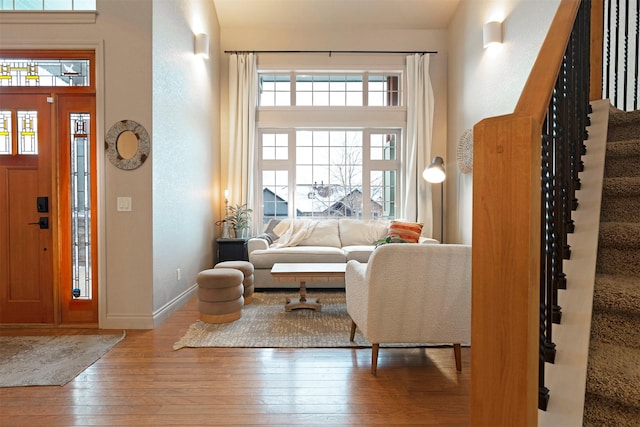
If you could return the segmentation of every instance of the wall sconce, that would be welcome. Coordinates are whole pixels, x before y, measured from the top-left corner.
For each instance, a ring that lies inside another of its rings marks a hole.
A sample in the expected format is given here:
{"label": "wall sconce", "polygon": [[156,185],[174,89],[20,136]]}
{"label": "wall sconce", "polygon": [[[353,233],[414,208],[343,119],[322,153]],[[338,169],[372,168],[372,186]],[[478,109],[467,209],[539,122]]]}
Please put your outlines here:
{"label": "wall sconce", "polygon": [[444,243],[444,182],[446,178],[445,166],[442,157],[436,156],[433,159],[431,164],[424,169],[423,173],[423,177],[427,182],[435,184],[440,183],[440,233],[440,243]]}
{"label": "wall sconce", "polygon": [[209,58],[209,35],[202,33],[195,35],[194,40],[195,40],[194,45],[194,52],[196,55],[201,56],[205,58]]}
{"label": "wall sconce", "polygon": [[485,24],[483,28],[483,44],[485,48],[495,43],[500,45],[502,42],[502,23],[497,21],[492,21]]}

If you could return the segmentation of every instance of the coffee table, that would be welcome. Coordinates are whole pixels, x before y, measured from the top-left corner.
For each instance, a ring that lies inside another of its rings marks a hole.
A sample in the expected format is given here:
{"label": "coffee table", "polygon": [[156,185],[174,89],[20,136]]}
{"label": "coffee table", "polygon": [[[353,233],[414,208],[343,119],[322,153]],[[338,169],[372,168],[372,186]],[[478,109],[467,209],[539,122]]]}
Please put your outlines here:
{"label": "coffee table", "polygon": [[300,282],[300,298],[287,298],[287,302],[284,310],[288,312],[297,309],[310,309],[318,311],[321,310],[321,305],[316,298],[307,298],[306,293],[306,282],[310,281],[319,282],[335,282],[344,281],[345,275],[346,263],[275,263],[271,269],[271,273],[275,282]]}

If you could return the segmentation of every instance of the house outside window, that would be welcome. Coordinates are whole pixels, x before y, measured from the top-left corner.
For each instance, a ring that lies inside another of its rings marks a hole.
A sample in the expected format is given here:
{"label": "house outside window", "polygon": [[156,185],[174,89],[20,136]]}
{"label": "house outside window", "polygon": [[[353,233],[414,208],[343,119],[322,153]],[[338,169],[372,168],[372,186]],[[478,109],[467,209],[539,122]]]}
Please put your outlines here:
{"label": "house outside window", "polygon": [[256,174],[257,197],[264,225],[270,220],[288,217],[303,217],[321,219],[335,217],[349,217],[363,219],[395,219],[400,191],[400,156],[405,118],[404,109],[401,104],[401,72],[348,72],[342,71],[317,73],[272,71],[259,74],[258,140],[257,144],[260,173]]}

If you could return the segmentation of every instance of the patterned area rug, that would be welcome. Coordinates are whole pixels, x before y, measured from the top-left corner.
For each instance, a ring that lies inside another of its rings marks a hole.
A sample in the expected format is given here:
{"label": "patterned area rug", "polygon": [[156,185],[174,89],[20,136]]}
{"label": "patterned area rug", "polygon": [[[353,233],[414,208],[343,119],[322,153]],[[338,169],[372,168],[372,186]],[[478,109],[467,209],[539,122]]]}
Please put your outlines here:
{"label": "patterned area rug", "polygon": [[318,291],[310,289],[307,296],[318,299],[322,306],[320,311],[301,309],[285,312],[284,307],[287,297],[298,297],[297,292],[266,292],[254,293],[253,302],[242,308],[242,317],[234,322],[219,324],[209,324],[199,321],[192,324],[187,333],[173,346],[174,350],[186,347],[251,347],[274,348],[347,348],[370,347],[370,343],[357,331],[354,342],[349,341],[351,320],[347,312],[344,291]]}
{"label": "patterned area rug", "polygon": [[53,336],[0,336],[0,387],[64,385],[70,381],[94,363],[125,337],[125,331],[120,335],[75,335]]}

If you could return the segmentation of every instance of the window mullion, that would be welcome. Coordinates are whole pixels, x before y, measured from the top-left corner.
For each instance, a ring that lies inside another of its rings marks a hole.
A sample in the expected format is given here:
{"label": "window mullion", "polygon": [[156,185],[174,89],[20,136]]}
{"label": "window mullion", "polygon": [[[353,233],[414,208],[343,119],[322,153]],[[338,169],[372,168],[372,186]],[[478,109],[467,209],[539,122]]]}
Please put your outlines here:
{"label": "window mullion", "polygon": [[296,209],[295,208],[296,175],[296,134],[295,129],[290,129],[289,132],[288,163],[288,201],[289,199],[288,208],[288,214],[290,218],[294,218]]}
{"label": "window mullion", "polygon": [[368,82],[369,78],[369,74],[368,72],[364,72],[362,77],[363,83],[363,106],[368,106],[369,104],[369,86]]}
{"label": "window mullion", "polygon": [[296,103],[296,91],[297,93],[296,86],[296,73],[291,71],[290,76],[290,105],[295,107]]}

